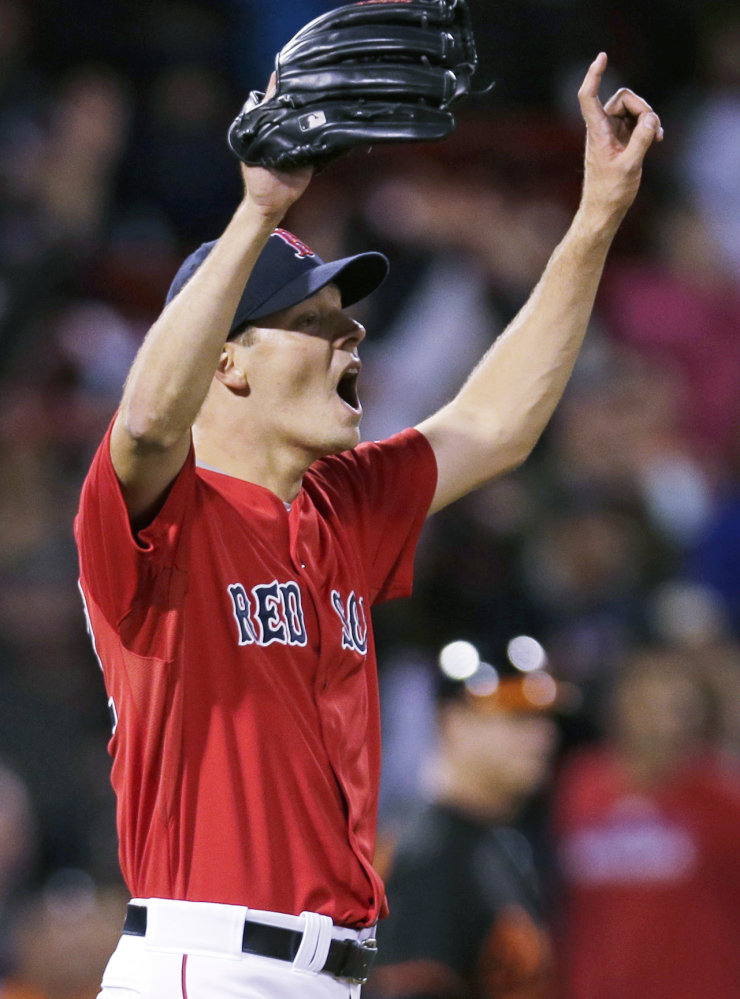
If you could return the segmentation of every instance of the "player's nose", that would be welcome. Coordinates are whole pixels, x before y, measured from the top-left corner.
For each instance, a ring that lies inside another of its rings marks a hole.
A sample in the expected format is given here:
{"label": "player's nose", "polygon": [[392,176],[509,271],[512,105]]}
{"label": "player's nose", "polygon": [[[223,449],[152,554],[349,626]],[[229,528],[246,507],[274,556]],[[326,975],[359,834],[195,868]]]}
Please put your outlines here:
{"label": "player's nose", "polygon": [[346,317],[347,323],[336,342],[336,345],[342,349],[354,350],[364,339],[366,335],[366,331],[363,325],[353,319]]}

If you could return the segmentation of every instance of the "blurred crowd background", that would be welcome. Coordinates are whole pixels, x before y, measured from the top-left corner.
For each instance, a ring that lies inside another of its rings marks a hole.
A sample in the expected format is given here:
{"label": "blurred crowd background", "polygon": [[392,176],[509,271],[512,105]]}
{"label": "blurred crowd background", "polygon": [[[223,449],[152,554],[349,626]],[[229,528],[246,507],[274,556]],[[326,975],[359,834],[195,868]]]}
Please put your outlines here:
{"label": "blurred crowd background", "polygon": [[[651,152],[642,191],[612,250],[585,349],[562,404],[528,464],[430,520],[421,541],[414,598],[381,608],[375,617],[384,700],[385,773],[382,792],[380,865],[390,866],[394,843],[435,780],[437,656],[441,645],[466,638],[495,666],[504,664],[510,639],[527,634],[543,645],[553,674],[579,687],[580,698],[560,720],[539,787],[516,817],[538,866],[566,999],[632,999],[619,963],[662,932],[672,947],[725,946],[740,964],[740,454],[740,7],[705,0],[470,0],[480,48],[480,88],[495,80],[493,91],[470,101],[451,140],[437,146],[379,149],[340,160],[321,174],[284,223],[326,259],[373,247],[391,258],[392,277],[357,313],[368,328],[361,388],[365,438],[378,439],[419,421],[452,395],[477,359],[524,303],[578,203],[583,138],[575,93],[588,63],[602,48],[611,56],[604,94],[627,84],[655,105],[665,123],[666,142]],[[118,935],[125,896],[117,864],[105,693],[84,627],[71,528],[82,477],[116,407],[128,367],[184,256],[221,232],[240,196],[238,167],[224,140],[228,126],[252,88],[264,88],[275,51],[307,20],[337,5],[330,0],[0,0],[0,995],[5,999],[88,999]],[[740,996],[738,974],[731,984],[696,987],[697,999]],[[610,969],[612,992],[598,984],[598,967]],[[642,989],[642,999],[664,996],[657,984]]]}

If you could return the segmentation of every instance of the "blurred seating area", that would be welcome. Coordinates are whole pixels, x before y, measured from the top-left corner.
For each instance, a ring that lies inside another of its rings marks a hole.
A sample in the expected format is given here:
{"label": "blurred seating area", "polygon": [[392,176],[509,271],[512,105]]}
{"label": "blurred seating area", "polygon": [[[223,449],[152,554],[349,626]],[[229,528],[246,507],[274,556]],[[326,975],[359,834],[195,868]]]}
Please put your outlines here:
{"label": "blurred seating area", "polygon": [[[609,90],[627,84],[650,100],[662,115],[667,140],[650,160],[642,192],[610,256],[586,346],[561,406],[532,457],[520,470],[453,505],[428,523],[420,545],[414,598],[379,608],[375,618],[384,702],[385,757],[378,864],[390,871],[394,845],[429,789],[435,755],[437,658],[443,644],[466,638],[496,667],[517,635],[536,637],[555,676],[579,687],[579,702],[558,722],[559,740],[549,777],[518,819],[540,869],[563,999],[685,999],[740,996],[740,967],[679,992],[677,984],[643,977],[648,956],[633,945],[660,923],[664,953],[698,944],[689,925],[701,921],[703,953],[740,953],[740,933],[726,923],[740,911],[737,846],[740,841],[740,18],[736,5],[695,0],[500,0],[470,0],[481,50],[480,89],[495,78],[493,91],[470,101],[453,138],[439,146],[379,149],[348,157],[321,173],[284,223],[326,259],[369,248],[387,253],[393,270],[382,290],[355,311],[369,329],[363,352],[364,438],[380,439],[419,421],[449,398],[525,301],[578,203],[583,137],[575,94],[585,67],[601,48],[610,53]],[[71,526],[85,470],[115,410],[129,365],[183,257],[223,229],[240,196],[239,172],[224,135],[249,90],[265,85],[274,53],[305,21],[337,5],[333,0],[66,0],[0,0],[0,996],[4,999],[91,999],[120,928],[126,895],[117,866],[114,803],[108,780],[106,696],[82,615]],[[610,993],[599,976],[623,983]]]}

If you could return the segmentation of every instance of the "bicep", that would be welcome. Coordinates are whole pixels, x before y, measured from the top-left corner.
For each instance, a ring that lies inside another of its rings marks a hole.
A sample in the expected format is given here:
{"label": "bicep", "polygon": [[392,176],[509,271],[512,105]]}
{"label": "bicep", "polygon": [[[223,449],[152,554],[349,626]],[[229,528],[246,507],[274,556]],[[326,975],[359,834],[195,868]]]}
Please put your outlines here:
{"label": "bicep", "polygon": [[426,437],[432,449],[437,463],[437,485],[429,513],[434,513],[488,482],[516,468],[524,458],[505,435],[503,426],[500,431],[492,420],[481,426],[453,401],[415,428]]}
{"label": "bicep", "polygon": [[142,526],[154,518],[164,502],[171,486],[183,467],[191,446],[191,433],[189,429],[181,438],[166,448],[141,445],[127,430],[120,412],[114,422],[110,439],[110,454],[113,467],[121,486],[121,492],[132,524]]}

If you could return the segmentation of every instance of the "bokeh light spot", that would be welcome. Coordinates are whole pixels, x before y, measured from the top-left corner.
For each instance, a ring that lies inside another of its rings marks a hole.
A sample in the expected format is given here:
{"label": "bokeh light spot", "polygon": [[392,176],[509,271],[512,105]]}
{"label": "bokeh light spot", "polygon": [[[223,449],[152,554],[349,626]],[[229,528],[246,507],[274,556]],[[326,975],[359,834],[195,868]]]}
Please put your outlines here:
{"label": "bokeh light spot", "polygon": [[537,640],[529,636],[522,635],[514,638],[508,643],[507,654],[510,661],[516,668],[524,672],[530,672],[544,668],[547,661],[547,656],[544,648]]}
{"label": "bokeh light spot", "polygon": [[465,681],[465,685],[468,691],[475,696],[484,697],[492,695],[498,687],[499,683],[498,673],[491,664],[484,662],[480,662],[477,670]]}
{"label": "bokeh light spot", "polygon": [[532,672],[522,680],[522,690],[527,700],[533,705],[540,708],[544,708],[554,704],[557,694],[557,686],[555,681],[549,674],[542,672]]}
{"label": "bokeh light spot", "polygon": [[466,680],[474,675],[480,664],[480,656],[476,647],[469,642],[460,640],[448,644],[441,650],[439,658],[440,667],[447,677],[454,680]]}

